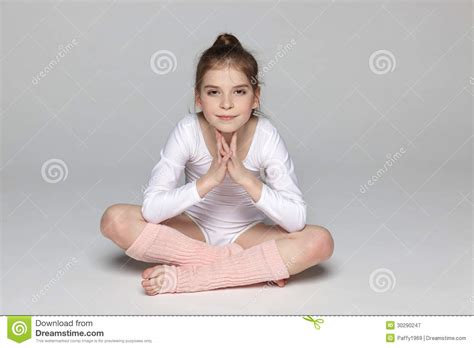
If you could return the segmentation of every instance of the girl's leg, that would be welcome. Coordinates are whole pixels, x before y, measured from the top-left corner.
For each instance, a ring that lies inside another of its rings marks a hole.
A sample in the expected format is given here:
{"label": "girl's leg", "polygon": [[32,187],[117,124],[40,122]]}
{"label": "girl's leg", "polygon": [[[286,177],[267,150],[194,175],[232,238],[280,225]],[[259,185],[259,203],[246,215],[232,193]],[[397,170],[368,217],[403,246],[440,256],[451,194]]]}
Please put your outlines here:
{"label": "girl's leg", "polygon": [[[102,234],[111,240],[121,248],[125,250],[129,248],[141,233],[144,229],[147,223],[144,219],[141,213],[141,206],[129,204],[116,204],[107,208],[101,219],[100,226]],[[205,243],[205,238],[197,225],[188,217],[184,214],[180,214],[161,223],[176,229],[188,237]]]}
{"label": "girl's leg", "polygon": [[244,250],[239,253],[217,260],[213,263],[208,265],[186,265],[182,266],[166,265],[155,266],[150,274],[150,279],[143,280],[142,284],[148,295],[155,295],[159,293],[190,292],[203,291],[221,288],[246,285],[258,283],[265,281],[274,281],[288,278],[289,274],[287,268],[283,262],[274,239]]}
{"label": "girl's leg", "polygon": [[328,230],[321,226],[309,225],[299,232],[289,233],[276,226],[272,227],[264,224],[258,224],[245,232],[237,239],[246,248],[243,252],[221,259],[210,265],[200,266],[186,266],[180,267],[161,265],[149,268],[145,278],[141,283],[148,295],[171,292],[191,292],[208,290],[225,287],[245,285],[272,280],[285,279],[330,258],[334,248],[334,242]]}
{"label": "girl's leg", "polygon": [[262,223],[254,226],[238,237],[235,242],[246,249],[272,239],[276,240],[278,248],[288,268],[290,275],[299,273],[331,257],[334,249],[334,241],[330,233],[326,228],[316,225],[306,225],[303,230],[296,232],[290,233],[277,225],[267,225]]}
{"label": "girl's leg", "polygon": [[220,258],[232,255],[243,250],[241,246],[235,243],[224,246],[214,246],[204,243],[205,238],[200,230],[190,218],[183,214],[167,220],[159,224],[154,224],[146,222],[141,215],[141,207],[132,205],[115,205],[108,209],[101,222],[102,233],[112,240],[123,249],[128,256],[141,261],[160,263],[166,263],[178,265],[192,264],[201,265],[209,264]]}

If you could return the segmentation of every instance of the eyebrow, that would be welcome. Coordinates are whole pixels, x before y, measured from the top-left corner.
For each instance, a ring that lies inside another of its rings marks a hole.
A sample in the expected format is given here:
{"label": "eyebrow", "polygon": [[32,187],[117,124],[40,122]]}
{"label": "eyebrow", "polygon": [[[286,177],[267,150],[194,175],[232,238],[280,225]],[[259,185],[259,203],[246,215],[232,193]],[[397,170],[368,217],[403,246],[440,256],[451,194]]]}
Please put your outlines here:
{"label": "eyebrow", "polygon": [[[244,87],[249,88],[249,85],[247,84],[243,84],[235,86],[232,88],[240,88]],[[219,89],[219,87],[218,86],[210,85],[205,85],[204,88],[214,88]]]}

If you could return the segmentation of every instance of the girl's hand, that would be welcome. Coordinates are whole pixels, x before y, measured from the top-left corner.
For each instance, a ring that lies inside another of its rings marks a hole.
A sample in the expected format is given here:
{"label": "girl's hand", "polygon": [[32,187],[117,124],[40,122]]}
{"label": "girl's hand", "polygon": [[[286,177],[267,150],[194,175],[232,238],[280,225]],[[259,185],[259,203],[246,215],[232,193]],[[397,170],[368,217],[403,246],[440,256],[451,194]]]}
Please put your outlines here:
{"label": "girl's hand", "polygon": [[224,151],[222,151],[223,147],[222,140],[220,133],[216,130],[215,131],[216,143],[217,147],[216,156],[214,156],[210,167],[207,173],[203,176],[210,182],[211,186],[215,187],[221,183],[225,176],[227,171],[227,164],[231,154]]}
{"label": "girl's hand", "polygon": [[230,160],[227,164],[227,170],[232,179],[238,184],[241,185],[245,182],[250,175],[252,175],[237,156],[237,132],[234,132],[232,136],[231,141],[230,148],[222,135],[219,133],[220,140],[221,140],[223,153],[227,155],[230,154]]}

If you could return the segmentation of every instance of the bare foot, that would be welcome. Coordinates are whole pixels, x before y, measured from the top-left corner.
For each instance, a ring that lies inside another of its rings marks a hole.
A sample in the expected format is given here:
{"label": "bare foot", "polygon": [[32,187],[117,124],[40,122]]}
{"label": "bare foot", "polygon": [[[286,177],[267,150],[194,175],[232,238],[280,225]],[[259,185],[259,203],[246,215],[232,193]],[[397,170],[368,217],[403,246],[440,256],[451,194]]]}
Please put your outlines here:
{"label": "bare foot", "polygon": [[142,274],[142,278],[144,278],[141,283],[146,293],[151,296],[157,295],[162,287],[165,276],[165,269],[163,265],[156,265],[158,266],[151,267],[144,270]]}
{"label": "bare foot", "polygon": [[287,284],[288,280],[289,279],[280,279],[282,280],[272,281],[272,282],[276,284],[280,287],[284,287]]}

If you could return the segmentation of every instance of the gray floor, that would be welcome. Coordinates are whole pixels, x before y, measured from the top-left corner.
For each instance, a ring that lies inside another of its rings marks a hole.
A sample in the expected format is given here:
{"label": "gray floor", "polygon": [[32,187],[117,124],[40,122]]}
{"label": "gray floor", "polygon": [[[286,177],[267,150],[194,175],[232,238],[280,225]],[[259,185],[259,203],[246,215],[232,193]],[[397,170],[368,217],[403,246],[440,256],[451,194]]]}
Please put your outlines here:
{"label": "gray floor", "polygon": [[[61,314],[296,314],[312,313],[333,314],[472,314],[472,193],[467,190],[470,183],[469,171],[453,171],[449,162],[435,173],[413,169],[411,178],[385,176],[372,187],[373,192],[351,194],[346,188],[358,188],[364,175],[353,170],[349,179],[345,172],[329,171],[307,192],[307,200],[311,207],[308,221],[328,227],[334,235],[336,248],[332,259],[291,278],[285,289],[262,284],[190,294],[172,294],[150,297],[144,295],[140,286],[140,273],[148,264],[130,259],[98,232],[101,205],[90,203],[113,194],[113,184],[80,190],[73,197],[47,197],[46,192],[36,191],[28,198],[14,192],[7,193],[6,215],[3,240],[2,313]],[[398,184],[405,185],[402,179],[423,181],[432,177],[412,199]],[[470,150],[465,145],[457,154]]]}

